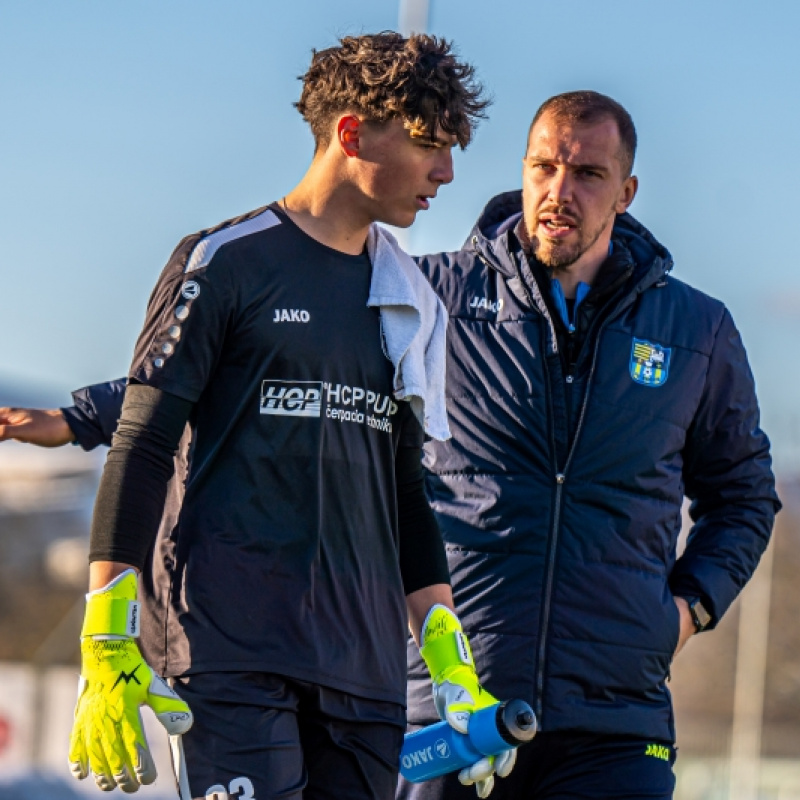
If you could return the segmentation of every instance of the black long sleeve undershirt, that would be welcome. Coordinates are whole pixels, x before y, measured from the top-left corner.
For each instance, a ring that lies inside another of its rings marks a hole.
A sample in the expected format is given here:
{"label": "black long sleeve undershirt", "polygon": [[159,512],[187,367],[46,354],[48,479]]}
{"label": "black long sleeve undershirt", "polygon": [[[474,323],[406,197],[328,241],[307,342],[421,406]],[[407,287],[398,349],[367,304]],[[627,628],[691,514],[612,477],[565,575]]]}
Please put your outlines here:
{"label": "black long sleeve undershirt", "polygon": [[416,590],[435,584],[451,584],[444,546],[439,528],[425,492],[421,448],[399,448],[395,461],[396,483],[398,503],[399,560],[405,595],[409,595]]}
{"label": "black long sleeve undershirt", "polygon": [[[174,472],[174,457],[192,409],[192,403],[166,392],[133,382],[127,388],[119,422],[106,463],[97,498],[91,532],[90,561],[107,560],[126,563],[142,569],[150,546],[157,533],[164,506],[168,483]],[[436,520],[425,495],[420,447],[400,447],[395,464],[398,505],[398,524],[400,569],[406,594],[433,584],[449,583],[449,574],[443,545]]]}
{"label": "black long sleeve undershirt", "polygon": [[140,569],[144,566],[148,550],[157,533],[164,507],[168,483],[174,472],[174,458],[192,408],[191,403],[176,396],[145,385],[130,383],[127,387],[121,415],[106,462],[95,506],[91,532],[89,561],[108,560],[130,564]]}

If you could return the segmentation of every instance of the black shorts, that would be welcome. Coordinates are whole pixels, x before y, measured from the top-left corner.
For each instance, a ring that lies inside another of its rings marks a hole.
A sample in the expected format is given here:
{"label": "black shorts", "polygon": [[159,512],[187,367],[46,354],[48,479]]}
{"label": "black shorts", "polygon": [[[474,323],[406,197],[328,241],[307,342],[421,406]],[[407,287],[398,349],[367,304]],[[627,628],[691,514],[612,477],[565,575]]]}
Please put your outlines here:
{"label": "black shorts", "polygon": [[[675,786],[673,767],[677,749],[670,743],[618,735],[603,735],[573,732],[539,733],[533,741],[518,749],[516,765],[508,777],[497,779],[489,800],[668,800],[672,798]],[[456,773],[424,783],[412,784],[400,778],[397,800],[476,800],[475,788],[460,785]]]}
{"label": "black shorts", "polygon": [[362,698],[324,687],[264,673],[207,673],[174,679],[174,690],[191,706],[195,721],[189,732],[172,740],[172,752],[180,800],[338,800],[345,799],[394,800],[400,752],[405,726],[405,710],[401,705]]}

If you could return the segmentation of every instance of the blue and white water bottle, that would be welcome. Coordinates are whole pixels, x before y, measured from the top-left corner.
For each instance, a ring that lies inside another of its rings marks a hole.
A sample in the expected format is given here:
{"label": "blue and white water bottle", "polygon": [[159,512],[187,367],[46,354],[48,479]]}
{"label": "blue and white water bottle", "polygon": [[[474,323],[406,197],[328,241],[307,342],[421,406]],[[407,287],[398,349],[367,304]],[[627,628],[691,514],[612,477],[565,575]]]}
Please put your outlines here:
{"label": "blue and white water bottle", "polygon": [[522,700],[513,699],[476,711],[470,716],[467,735],[460,733],[444,720],[406,735],[400,758],[402,776],[415,784],[469,766],[485,756],[496,755],[529,741],[534,737],[537,727],[535,716],[530,706]]}

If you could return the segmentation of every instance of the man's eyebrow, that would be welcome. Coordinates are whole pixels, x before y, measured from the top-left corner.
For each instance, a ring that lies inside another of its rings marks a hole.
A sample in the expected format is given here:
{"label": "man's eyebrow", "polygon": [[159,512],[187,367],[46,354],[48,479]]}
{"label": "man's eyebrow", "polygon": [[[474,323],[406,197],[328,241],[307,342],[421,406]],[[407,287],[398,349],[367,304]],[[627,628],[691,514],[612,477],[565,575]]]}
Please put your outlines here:
{"label": "man's eyebrow", "polygon": [[607,167],[602,165],[597,165],[589,163],[580,163],[569,165],[574,169],[583,169],[597,172],[606,173],[609,171]]}
{"label": "man's eyebrow", "polygon": [[[589,163],[568,163],[569,169],[576,170],[582,169],[604,173],[609,173],[608,167],[602,165]],[[552,164],[561,163],[559,159],[536,156],[526,156],[525,159],[528,163],[535,164]]]}

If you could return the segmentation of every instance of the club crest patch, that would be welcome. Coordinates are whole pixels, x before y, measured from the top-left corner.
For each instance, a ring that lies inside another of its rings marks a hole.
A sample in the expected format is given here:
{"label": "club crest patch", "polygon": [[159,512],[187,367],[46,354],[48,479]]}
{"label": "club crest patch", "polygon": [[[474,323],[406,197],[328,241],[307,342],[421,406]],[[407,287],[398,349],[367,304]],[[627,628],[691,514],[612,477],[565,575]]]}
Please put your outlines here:
{"label": "club crest patch", "polygon": [[671,352],[671,348],[667,348],[657,344],[634,338],[632,348],[630,360],[630,375],[635,382],[646,386],[657,387],[663,385],[668,378]]}

